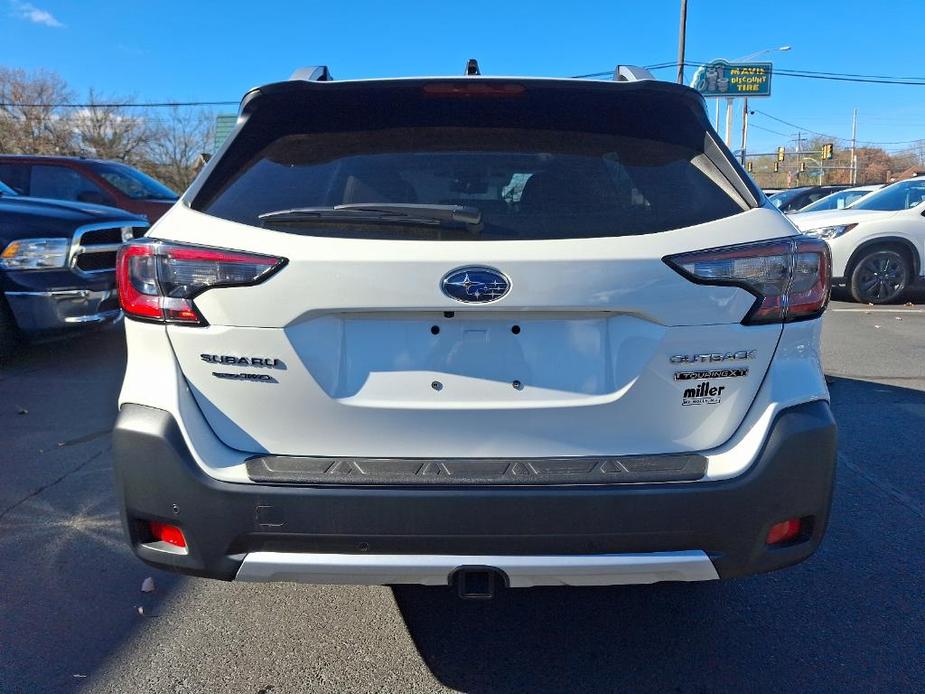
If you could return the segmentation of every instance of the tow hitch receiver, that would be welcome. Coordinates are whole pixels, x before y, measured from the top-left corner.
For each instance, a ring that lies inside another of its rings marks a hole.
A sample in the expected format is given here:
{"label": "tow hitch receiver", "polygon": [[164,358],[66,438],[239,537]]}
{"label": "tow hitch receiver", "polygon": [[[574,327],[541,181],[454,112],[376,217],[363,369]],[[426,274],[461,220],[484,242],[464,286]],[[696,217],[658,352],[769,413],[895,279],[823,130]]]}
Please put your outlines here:
{"label": "tow hitch receiver", "polygon": [[[459,597],[463,599],[482,600],[488,600],[494,598],[496,583],[496,574],[500,574],[499,570],[487,567],[461,567],[454,572],[453,579],[456,583]],[[502,577],[500,581],[504,582]]]}

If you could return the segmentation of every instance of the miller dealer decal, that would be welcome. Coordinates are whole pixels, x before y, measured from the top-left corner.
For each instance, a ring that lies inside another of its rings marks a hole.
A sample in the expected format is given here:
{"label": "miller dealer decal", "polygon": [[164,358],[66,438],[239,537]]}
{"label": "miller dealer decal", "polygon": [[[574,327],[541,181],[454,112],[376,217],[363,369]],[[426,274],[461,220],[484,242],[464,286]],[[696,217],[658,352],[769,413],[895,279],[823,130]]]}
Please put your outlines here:
{"label": "miller dealer decal", "polygon": [[708,381],[702,381],[694,387],[687,388],[683,391],[682,402],[682,406],[705,405],[715,405],[721,403],[721,396],[726,386],[714,386]]}

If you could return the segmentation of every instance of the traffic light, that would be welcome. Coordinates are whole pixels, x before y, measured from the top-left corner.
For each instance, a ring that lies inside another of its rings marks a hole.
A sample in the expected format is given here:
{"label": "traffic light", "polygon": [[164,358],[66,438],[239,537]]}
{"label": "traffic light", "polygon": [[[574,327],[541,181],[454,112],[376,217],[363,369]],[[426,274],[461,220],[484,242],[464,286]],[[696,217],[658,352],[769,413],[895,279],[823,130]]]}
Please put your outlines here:
{"label": "traffic light", "polygon": [[828,160],[833,158],[833,143],[827,143],[822,145],[821,155],[821,159]]}
{"label": "traffic light", "polygon": [[746,169],[748,173],[752,173],[753,171],[753,163],[752,161],[748,161],[747,163],[746,161]]}
{"label": "traffic light", "polygon": [[806,170],[806,162],[805,161],[801,162],[800,161],[799,170],[803,174]]}
{"label": "traffic light", "polygon": [[777,161],[782,163],[785,159],[785,148],[783,147],[778,147],[777,152]]}
{"label": "traffic light", "polygon": [[776,173],[780,171],[780,162],[774,162],[774,167],[773,169],[775,173]]}

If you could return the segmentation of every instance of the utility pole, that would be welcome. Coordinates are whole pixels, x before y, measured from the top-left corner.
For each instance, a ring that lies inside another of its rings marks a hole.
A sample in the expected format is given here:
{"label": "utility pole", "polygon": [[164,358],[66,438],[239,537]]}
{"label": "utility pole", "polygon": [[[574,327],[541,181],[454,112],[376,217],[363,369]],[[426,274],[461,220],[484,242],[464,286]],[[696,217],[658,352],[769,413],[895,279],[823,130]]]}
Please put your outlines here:
{"label": "utility pole", "polygon": [[797,178],[800,183],[803,182],[799,180],[800,178],[800,173],[802,158],[802,133],[798,131],[797,136],[797,144],[796,148],[797,156]]}
{"label": "utility pole", "polygon": [[850,181],[852,185],[857,185],[857,165],[856,142],[857,118],[857,108],[853,108],[852,125],[851,143],[850,162]]}
{"label": "utility pole", "polygon": [[748,133],[748,99],[746,96],[743,100],[742,125],[741,136],[741,163],[744,167],[746,161],[747,133]]}
{"label": "utility pole", "polygon": [[677,84],[684,84],[685,49],[686,37],[687,1],[688,0],[681,0],[680,9],[680,18],[678,48],[678,61]]}

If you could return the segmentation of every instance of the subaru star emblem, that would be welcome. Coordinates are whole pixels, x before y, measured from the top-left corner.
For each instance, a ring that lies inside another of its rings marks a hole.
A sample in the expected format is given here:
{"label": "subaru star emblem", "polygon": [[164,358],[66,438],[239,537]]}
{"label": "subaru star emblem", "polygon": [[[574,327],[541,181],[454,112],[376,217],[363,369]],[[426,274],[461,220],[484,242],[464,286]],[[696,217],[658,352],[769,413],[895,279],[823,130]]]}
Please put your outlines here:
{"label": "subaru star emblem", "polygon": [[485,303],[495,301],[506,295],[510,288],[510,282],[506,276],[495,270],[483,267],[466,267],[452,271],[442,279],[442,291],[452,299],[465,303]]}

